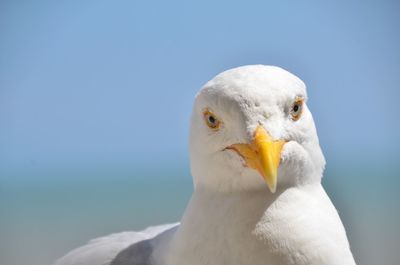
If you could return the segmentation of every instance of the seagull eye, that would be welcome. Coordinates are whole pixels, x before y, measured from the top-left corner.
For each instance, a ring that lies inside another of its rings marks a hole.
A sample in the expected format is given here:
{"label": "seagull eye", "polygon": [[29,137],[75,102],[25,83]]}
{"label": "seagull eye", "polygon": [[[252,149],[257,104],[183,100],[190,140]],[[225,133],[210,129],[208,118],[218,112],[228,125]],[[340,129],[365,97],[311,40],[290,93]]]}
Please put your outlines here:
{"label": "seagull eye", "polygon": [[296,99],[292,106],[290,113],[292,118],[292,120],[297,121],[301,116],[303,109],[303,104],[304,100],[300,98],[298,99]]}
{"label": "seagull eye", "polygon": [[207,110],[206,109],[203,113],[204,118],[206,123],[209,128],[216,130],[220,128],[221,123],[217,117],[211,111]]}

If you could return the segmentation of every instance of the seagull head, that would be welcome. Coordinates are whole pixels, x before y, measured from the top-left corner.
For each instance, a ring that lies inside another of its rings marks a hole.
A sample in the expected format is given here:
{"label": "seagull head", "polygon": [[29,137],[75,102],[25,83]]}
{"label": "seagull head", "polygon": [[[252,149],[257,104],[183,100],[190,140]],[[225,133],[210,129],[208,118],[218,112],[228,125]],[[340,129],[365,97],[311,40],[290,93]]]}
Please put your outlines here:
{"label": "seagull head", "polygon": [[205,84],[196,97],[192,112],[189,144],[192,175],[194,179],[195,189],[210,189],[223,192],[246,191],[268,189],[271,193],[291,187],[320,181],[325,164],[325,160],[321,150],[312,115],[306,105],[307,97],[305,85],[298,77],[279,67],[260,65],[252,65],[235,68],[221,73]]}

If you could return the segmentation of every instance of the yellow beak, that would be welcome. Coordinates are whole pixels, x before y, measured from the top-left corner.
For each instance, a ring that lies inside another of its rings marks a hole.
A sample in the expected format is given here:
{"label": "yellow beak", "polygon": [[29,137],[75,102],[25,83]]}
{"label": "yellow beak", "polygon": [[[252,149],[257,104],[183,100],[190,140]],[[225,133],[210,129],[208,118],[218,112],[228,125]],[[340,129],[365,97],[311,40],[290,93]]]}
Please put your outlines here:
{"label": "yellow beak", "polygon": [[255,130],[252,142],[249,144],[235,144],[228,147],[227,149],[231,149],[237,152],[245,161],[247,166],[254,169],[258,171],[265,180],[271,192],[274,193],[276,191],[277,181],[277,173],[280,162],[281,151],[283,146],[286,142],[282,140],[272,140],[272,137],[268,133],[263,127],[259,125]]}

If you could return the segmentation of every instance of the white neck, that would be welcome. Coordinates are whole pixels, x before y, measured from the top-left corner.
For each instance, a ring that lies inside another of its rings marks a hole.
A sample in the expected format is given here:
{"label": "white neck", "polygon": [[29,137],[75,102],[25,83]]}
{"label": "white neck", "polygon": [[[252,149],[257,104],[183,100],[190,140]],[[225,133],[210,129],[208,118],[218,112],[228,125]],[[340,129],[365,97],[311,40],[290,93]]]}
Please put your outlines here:
{"label": "white neck", "polygon": [[[257,224],[266,210],[269,206],[279,194],[272,194],[266,190],[238,193],[240,192],[224,193],[211,191],[197,187],[186,210],[180,226],[173,240],[169,251],[170,255],[166,258],[166,264],[182,265],[185,264],[225,264],[228,260],[230,264],[246,264],[249,260],[248,253],[254,253],[261,252],[262,244],[260,244],[253,232]],[[228,256],[226,256],[235,253],[235,260]]]}

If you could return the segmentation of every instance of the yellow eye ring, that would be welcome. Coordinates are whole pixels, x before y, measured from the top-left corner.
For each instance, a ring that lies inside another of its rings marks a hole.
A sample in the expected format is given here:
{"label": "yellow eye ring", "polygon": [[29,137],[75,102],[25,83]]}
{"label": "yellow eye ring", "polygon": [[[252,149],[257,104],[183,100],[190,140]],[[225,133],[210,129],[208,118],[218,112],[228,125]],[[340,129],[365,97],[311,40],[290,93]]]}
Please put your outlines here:
{"label": "yellow eye ring", "polygon": [[290,111],[290,114],[292,118],[292,120],[296,121],[300,119],[301,115],[302,115],[303,109],[304,100],[301,98],[297,98],[293,104]]}
{"label": "yellow eye ring", "polygon": [[206,109],[203,113],[203,116],[206,123],[208,127],[214,130],[218,130],[219,129],[221,125],[221,121],[217,118],[215,114],[210,111],[211,110]]}

